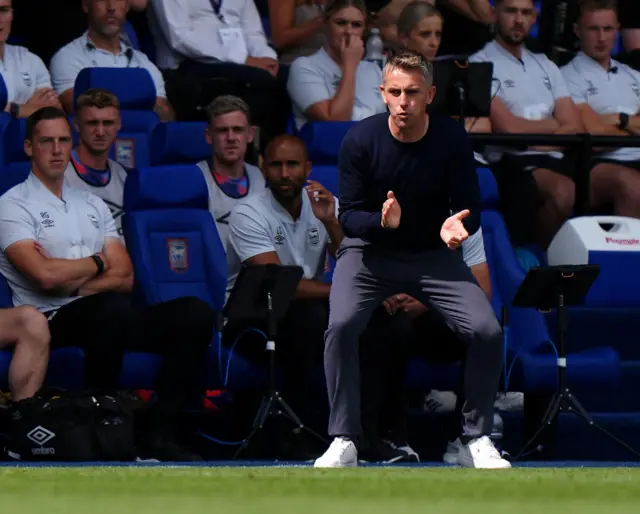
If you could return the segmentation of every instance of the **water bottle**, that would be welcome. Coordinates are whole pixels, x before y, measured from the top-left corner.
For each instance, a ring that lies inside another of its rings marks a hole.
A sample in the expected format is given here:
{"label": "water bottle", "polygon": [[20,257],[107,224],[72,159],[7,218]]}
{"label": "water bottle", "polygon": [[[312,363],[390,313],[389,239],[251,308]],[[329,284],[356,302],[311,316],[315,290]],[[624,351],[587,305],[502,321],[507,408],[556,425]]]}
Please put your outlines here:
{"label": "water bottle", "polygon": [[385,65],[384,45],[380,36],[380,32],[378,28],[373,28],[366,44],[366,55],[365,59],[368,61],[373,62],[381,68]]}

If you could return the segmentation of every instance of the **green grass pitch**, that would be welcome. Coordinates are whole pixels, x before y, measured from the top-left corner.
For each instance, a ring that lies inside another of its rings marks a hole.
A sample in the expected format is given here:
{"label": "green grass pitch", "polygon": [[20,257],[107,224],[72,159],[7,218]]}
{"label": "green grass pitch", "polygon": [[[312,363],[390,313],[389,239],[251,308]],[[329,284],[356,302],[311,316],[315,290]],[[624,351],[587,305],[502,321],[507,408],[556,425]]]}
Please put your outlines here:
{"label": "green grass pitch", "polygon": [[221,513],[281,514],[285,513],[316,514],[403,514],[431,512],[477,514],[482,513],[501,514],[640,513],[640,469],[616,468],[524,468],[494,471],[445,468],[365,468],[342,470],[315,470],[311,468],[229,468],[218,467],[176,468],[85,468],[0,468],[0,508],[2,513],[74,514]]}

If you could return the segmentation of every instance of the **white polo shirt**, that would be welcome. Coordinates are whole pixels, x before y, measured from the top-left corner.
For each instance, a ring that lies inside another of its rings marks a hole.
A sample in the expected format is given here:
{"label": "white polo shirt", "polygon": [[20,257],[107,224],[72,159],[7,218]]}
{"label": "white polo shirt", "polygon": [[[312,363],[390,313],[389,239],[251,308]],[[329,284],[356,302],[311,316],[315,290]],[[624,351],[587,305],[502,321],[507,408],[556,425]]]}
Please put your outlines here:
{"label": "white polo shirt", "polygon": [[[595,112],[602,115],[624,113],[631,115],[637,114],[640,109],[640,73],[626,65],[612,59],[610,70],[606,70],[594,60],[581,51],[570,62],[561,69],[574,102],[578,105],[587,102]],[[597,157],[612,159],[620,161],[633,161],[640,160],[640,148],[620,148],[613,151],[599,153]]]}
{"label": "white polo shirt", "polygon": [[[339,66],[327,53],[326,49],[322,48],[312,55],[295,59],[291,65],[288,78],[287,89],[292,101],[296,126],[299,130],[307,121],[304,114],[309,107],[319,102],[332,99],[335,95],[342,76],[342,72]],[[382,73],[377,64],[363,60],[359,63],[356,72],[355,97],[351,120],[358,121],[379,113],[386,112],[387,108],[382,99],[379,88],[382,82]]]}
{"label": "white polo shirt", "polygon": [[42,245],[50,257],[62,259],[76,259],[85,258],[102,251],[107,238],[118,238],[115,222],[106,204],[99,198],[89,192],[78,190],[65,183],[63,187],[63,200],[59,199],[45,187],[35,175],[30,174],[26,181],[12,188],[0,197],[0,271],[11,286],[14,306],[31,305],[43,312],[57,309],[76,299],[75,297],[58,297],[45,294],[36,290],[32,283],[19,273],[7,259],[5,252],[12,244],[24,240],[33,240]]}
{"label": "white polo shirt", "polygon": [[93,194],[102,199],[109,209],[115,221],[117,231],[124,244],[124,238],[121,225],[122,217],[124,213],[123,206],[124,185],[127,177],[127,172],[122,165],[115,161],[109,159],[108,163],[111,174],[109,182],[99,186],[91,184],[82,179],[82,175],[83,171],[81,163],[70,162],[65,171],[65,179],[70,186],[79,190],[84,190]]}
{"label": "white polo shirt", "polygon": [[[322,222],[316,218],[311,207],[311,203],[305,191],[302,195],[302,207],[300,216],[296,221],[273,196],[270,189],[266,189],[262,194],[239,204],[231,211],[230,222],[230,243],[227,255],[228,277],[228,294],[232,289],[243,262],[257,255],[269,252],[276,252],[281,264],[299,266],[303,268],[303,278],[307,279],[322,280],[325,266],[327,247],[330,241],[328,233]],[[336,216],[338,212],[338,200],[336,199]]]}
{"label": "white polo shirt", "polygon": [[160,71],[148,58],[145,54],[134,49],[123,39],[121,43],[120,53],[115,54],[95,47],[88,37],[88,32],[59,49],[51,59],[50,67],[54,90],[59,95],[65,91],[74,88],[76,79],[82,69],[96,67],[119,68],[144,68],[149,72],[155,85],[157,97],[166,98],[166,94],[164,80]]}
{"label": "white polo shirt", "polygon": [[208,187],[209,197],[209,209],[214,219],[221,240],[226,251],[228,247],[230,215],[233,208],[239,203],[249,198],[262,193],[265,191],[265,181],[264,176],[261,170],[255,166],[245,163],[245,169],[247,176],[247,184],[248,188],[246,194],[241,198],[234,198],[227,195],[220,187],[214,178],[213,174],[208,161],[204,160],[197,164],[203,174]]}
{"label": "white polo shirt", "polygon": [[[493,80],[492,95],[500,99],[514,116],[530,120],[542,120],[553,116],[556,101],[562,98],[570,97],[565,81],[558,67],[543,54],[536,54],[523,47],[521,60],[516,58],[508,52],[495,41],[491,41],[480,50],[469,58],[469,62],[493,62]],[[487,158],[490,162],[494,162],[500,158],[502,152],[508,151],[519,154],[539,154],[542,152],[530,151],[518,152],[504,148],[500,149],[492,148],[487,151]],[[557,158],[562,158],[562,152],[547,152]]]}
{"label": "white polo shirt", "polygon": [[51,78],[49,73],[41,58],[22,47],[5,44],[4,49],[4,56],[0,63],[0,73],[5,82],[8,92],[8,103],[25,104],[33,95],[38,89],[47,88],[52,88]]}

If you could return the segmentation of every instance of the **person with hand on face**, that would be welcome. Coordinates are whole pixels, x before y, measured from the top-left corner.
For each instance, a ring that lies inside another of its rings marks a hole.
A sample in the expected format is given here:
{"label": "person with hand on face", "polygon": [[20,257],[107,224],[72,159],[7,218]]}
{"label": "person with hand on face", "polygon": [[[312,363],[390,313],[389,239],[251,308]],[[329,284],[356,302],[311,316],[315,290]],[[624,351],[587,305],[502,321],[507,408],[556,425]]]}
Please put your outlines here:
{"label": "person with hand on face", "polygon": [[500,456],[489,438],[492,427],[494,402],[502,367],[502,330],[487,298],[457,251],[451,251],[480,228],[480,195],[472,147],[464,128],[457,122],[426,110],[435,95],[432,65],[419,54],[405,51],[391,58],[385,65],[380,92],[390,112],[370,117],[354,126],[343,140],[339,157],[341,201],[339,218],[345,235],[338,256],[331,289],[329,326],[325,335],[325,372],[330,404],[329,435],[334,438],[329,448],[314,464],[318,468],[358,466],[357,445],[362,434],[360,404],[360,375],[358,363],[358,341],[375,309],[393,294],[406,293],[432,308],[468,346],[465,382],[462,445],[457,461],[459,465],[482,468],[507,468],[511,465]]}
{"label": "person with hand on face", "polygon": [[327,6],[324,14],[327,38],[324,47],[308,57],[300,57],[292,63],[288,80],[287,88],[292,101],[296,125],[299,130],[307,121],[358,121],[374,114],[384,112],[386,108],[379,95],[378,88],[382,78],[380,68],[373,63],[363,60],[365,50],[363,40],[367,16],[367,9],[363,0],[331,0]]}

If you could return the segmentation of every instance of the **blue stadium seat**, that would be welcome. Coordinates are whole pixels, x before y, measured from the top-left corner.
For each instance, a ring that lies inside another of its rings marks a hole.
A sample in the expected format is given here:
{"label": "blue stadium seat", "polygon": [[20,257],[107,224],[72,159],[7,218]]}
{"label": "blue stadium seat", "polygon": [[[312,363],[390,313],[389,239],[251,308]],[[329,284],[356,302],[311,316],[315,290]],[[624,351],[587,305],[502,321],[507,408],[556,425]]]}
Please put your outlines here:
{"label": "blue stadium seat", "polygon": [[[486,254],[491,273],[492,287],[492,305],[497,316],[501,320],[503,306],[509,309],[509,323],[507,331],[507,356],[508,368],[514,362],[507,389],[528,392],[553,392],[557,386],[557,376],[556,359],[543,315],[535,310],[510,307],[513,299],[526,274],[519,266],[502,217],[497,210],[499,203],[497,186],[492,173],[487,168],[479,168],[478,173],[483,204],[482,224]],[[601,347],[568,354],[568,383],[572,388],[597,390],[612,389],[617,385],[620,375],[620,363],[618,353],[610,347]],[[431,365],[419,360],[412,360],[409,365],[407,379],[408,387],[425,390],[432,388],[456,391],[459,369],[457,365],[445,366]]]}
{"label": "blue stadium seat", "polygon": [[141,68],[104,68],[97,67],[83,69],[77,76],[74,87],[74,102],[81,93],[92,88],[102,88],[108,90],[118,97],[122,110],[153,110],[157,98],[155,85],[148,71]]}
{"label": "blue stadium seat", "polygon": [[8,101],[8,91],[4,80],[1,75],[0,78],[0,112],[4,112],[5,107],[6,108]]}
{"label": "blue stadium seat", "polygon": [[[123,228],[127,246],[133,262],[136,279],[136,295],[143,304],[153,304],[185,296],[195,296],[209,303],[217,313],[221,313],[224,305],[227,280],[226,255],[208,208],[208,189],[201,171],[194,165],[145,168],[131,171],[125,183]],[[232,383],[226,385],[230,388],[256,384],[260,374],[238,356],[233,356],[230,374]],[[138,354],[137,361],[131,361],[123,374],[125,384],[142,373],[151,374],[157,371],[157,359],[148,354]],[[219,340],[215,336],[211,349],[207,376],[209,388],[222,386],[218,370]],[[223,349],[222,360],[225,364],[229,354]]]}
{"label": "blue stadium seat", "polygon": [[139,51],[140,49],[140,45],[138,36],[131,22],[126,21],[123,28],[127,38],[132,48]]}
{"label": "blue stadium seat", "polygon": [[2,140],[4,153],[3,164],[6,165],[12,163],[30,161],[24,150],[24,143],[26,136],[26,119],[15,119],[11,118],[7,125]]}
{"label": "blue stadium seat", "polygon": [[333,165],[337,164],[340,147],[345,135],[355,122],[309,122],[302,127],[298,135],[305,143],[309,153],[309,157],[314,165]]}
{"label": "blue stadium seat", "polygon": [[211,158],[212,151],[205,137],[206,122],[171,122],[157,125],[152,134],[150,146],[151,154],[151,166],[182,164],[194,164],[202,160]]}
{"label": "blue stadium seat", "polygon": [[335,196],[338,197],[338,182],[339,174],[337,166],[333,165],[313,165],[312,170],[309,176],[309,179],[319,182],[321,184]]}

